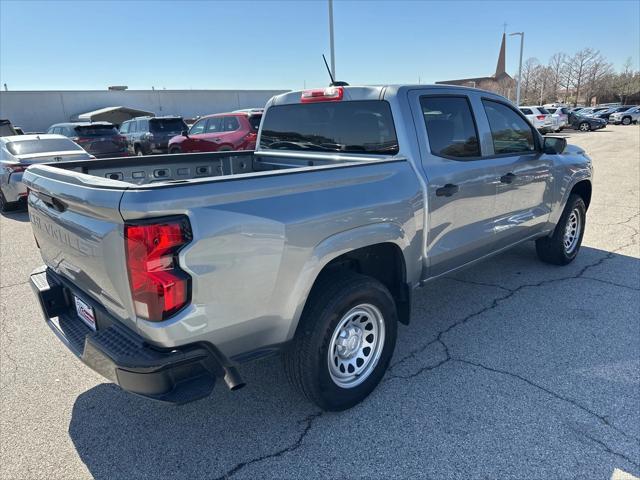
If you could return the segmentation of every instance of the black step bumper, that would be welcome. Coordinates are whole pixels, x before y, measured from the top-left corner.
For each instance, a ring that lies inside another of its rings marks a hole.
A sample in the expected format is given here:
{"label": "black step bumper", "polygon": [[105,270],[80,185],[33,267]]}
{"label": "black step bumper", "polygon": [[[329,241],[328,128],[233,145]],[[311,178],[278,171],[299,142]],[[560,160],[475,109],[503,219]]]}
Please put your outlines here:
{"label": "black step bumper", "polygon": [[[92,301],[69,282],[49,269],[42,268],[33,272],[30,277],[32,287],[39,300],[46,322],[67,347],[86,364],[100,374],[129,392],[172,404],[182,404],[208,396],[214,388],[216,377],[224,377],[229,385],[229,376],[236,376],[234,384],[230,388],[238,388],[244,385],[235,371],[221,353],[212,345],[205,343],[192,344],[172,349],[160,349],[146,343],[144,339],[112,317],[102,306]],[[76,314],[73,298],[74,294],[94,308],[97,327],[95,331],[84,323]]]}

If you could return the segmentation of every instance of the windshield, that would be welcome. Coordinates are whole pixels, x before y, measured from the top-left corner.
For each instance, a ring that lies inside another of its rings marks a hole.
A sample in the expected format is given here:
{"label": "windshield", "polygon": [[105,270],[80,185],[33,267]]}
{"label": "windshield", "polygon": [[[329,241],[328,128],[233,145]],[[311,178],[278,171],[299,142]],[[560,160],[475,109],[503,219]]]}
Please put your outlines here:
{"label": "windshield", "polygon": [[275,149],[378,154],[394,154],[398,152],[398,143],[389,105],[386,101],[374,100],[365,101],[321,102],[310,104],[294,104],[271,107],[264,118],[260,143],[260,149]]}
{"label": "windshield", "polygon": [[547,108],[547,111],[552,114],[556,113],[556,110],[558,109],[554,108]]}
{"label": "windshield", "polygon": [[545,108],[541,107],[535,107],[539,110],[540,114],[549,114],[549,110],[548,112]]}
{"label": "windshield", "polygon": [[16,156],[43,153],[76,150],[83,151],[82,148],[70,140],[65,138],[51,138],[47,139],[35,139],[15,141],[7,143],[6,146],[7,150],[12,154]]}
{"label": "windshield", "polygon": [[149,123],[150,123],[150,131],[155,133],[174,132],[180,132],[188,128],[186,124],[182,118],[169,118],[167,119],[151,119]]}
{"label": "windshield", "polygon": [[75,132],[80,136],[86,137],[97,136],[106,136],[117,135],[118,133],[117,129],[112,125],[88,125],[86,126],[75,126]]}

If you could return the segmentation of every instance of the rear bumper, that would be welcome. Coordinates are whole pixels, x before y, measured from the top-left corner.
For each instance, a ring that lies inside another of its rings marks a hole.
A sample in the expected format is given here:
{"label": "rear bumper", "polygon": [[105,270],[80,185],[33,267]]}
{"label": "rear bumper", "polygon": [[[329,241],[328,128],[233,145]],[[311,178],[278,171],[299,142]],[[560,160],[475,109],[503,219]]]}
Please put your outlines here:
{"label": "rear bumper", "polygon": [[[208,396],[213,388],[217,377],[224,377],[229,387],[236,390],[244,385],[236,371],[214,346],[206,343],[191,344],[172,349],[159,349],[149,344],[141,337],[108,314],[104,308],[89,299],[66,280],[44,266],[31,273],[30,283],[39,301],[46,322],[62,342],[85,364],[126,391],[157,400],[174,404],[182,404]],[[95,331],[85,324],[76,314],[73,299],[74,294],[93,307],[97,326]]]}

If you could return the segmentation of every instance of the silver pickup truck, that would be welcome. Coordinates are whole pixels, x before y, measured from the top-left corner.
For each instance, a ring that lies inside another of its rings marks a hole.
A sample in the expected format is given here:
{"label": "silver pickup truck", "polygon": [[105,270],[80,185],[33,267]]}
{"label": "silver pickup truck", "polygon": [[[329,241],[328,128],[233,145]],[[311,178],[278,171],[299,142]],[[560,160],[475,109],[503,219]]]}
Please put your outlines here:
{"label": "silver pickup truck", "polygon": [[280,352],[290,381],[323,410],[349,409],[368,395],[383,377],[394,350],[398,323],[409,324],[412,289],[527,240],[535,240],[540,259],[559,266],[571,262],[579,251],[592,191],[590,158],[562,138],[542,137],[518,110],[502,97],[481,90],[444,86],[378,86],[374,87],[335,87],[282,94],[268,101],[255,151],[165,155],[152,157],[66,162],[29,167],[25,174],[31,225],[45,265],[30,276],[45,318],[58,337],[89,366],[127,391],[166,402],[183,403],[208,395],[219,377],[233,390],[243,385],[238,364]]}

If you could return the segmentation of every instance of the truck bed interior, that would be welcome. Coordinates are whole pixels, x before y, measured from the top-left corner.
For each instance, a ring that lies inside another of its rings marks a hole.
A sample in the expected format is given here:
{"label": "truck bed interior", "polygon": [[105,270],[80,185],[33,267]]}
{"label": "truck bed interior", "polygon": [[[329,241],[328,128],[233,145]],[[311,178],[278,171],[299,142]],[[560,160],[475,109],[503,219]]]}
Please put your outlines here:
{"label": "truck bed interior", "polygon": [[297,158],[289,156],[261,156],[248,151],[245,152],[226,152],[164,155],[68,162],[50,165],[91,175],[138,185],[143,185],[161,182],[166,183],[178,182],[191,179],[235,175],[276,170],[294,169],[340,163],[347,163],[343,160],[323,159],[306,159],[301,156]]}

